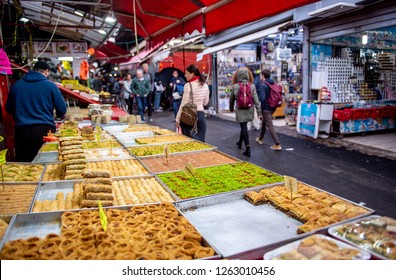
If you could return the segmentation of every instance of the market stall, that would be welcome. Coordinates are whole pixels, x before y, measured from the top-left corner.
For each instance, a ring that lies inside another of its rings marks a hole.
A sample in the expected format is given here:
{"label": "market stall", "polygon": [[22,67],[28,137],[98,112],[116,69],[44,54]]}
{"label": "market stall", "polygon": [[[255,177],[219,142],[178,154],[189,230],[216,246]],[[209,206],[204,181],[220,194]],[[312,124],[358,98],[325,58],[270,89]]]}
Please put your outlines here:
{"label": "market stall", "polygon": [[[45,144],[36,159],[46,158],[45,162],[31,164],[5,163],[2,178],[5,182],[1,194],[2,220],[8,227],[0,243],[1,259],[169,259],[256,259],[271,258],[292,259],[296,253],[279,256],[287,250],[272,251],[278,247],[296,242],[302,246],[306,244],[305,239],[311,237],[336,243],[341,253],[327,252],[325,248],[315,248],[324,254],[321,258],[348,259],[395,258],[394,254],[378,255],[339,240],[335,233],[330,237],[328,231],[333,227],[341,228],[344,224],[373,214],[374,210],[300,182],[294,191],[288,190],[281,175],[223,153],[213,146],[183,137],[169,130],[145,124],[124,125],[120,122],[92,127],[96,140],[92,141],[87,130],[74,129],[71,125],[59,132],[59,141]],[[21,200],[22,193],[26,198],[20,208],[10,207]],[[101,210],[107,218],[106,230],[100,220]],[[386,221],[392,226],[394,222],[390,219]],[[315,237],[319,233],[326,237]]]}

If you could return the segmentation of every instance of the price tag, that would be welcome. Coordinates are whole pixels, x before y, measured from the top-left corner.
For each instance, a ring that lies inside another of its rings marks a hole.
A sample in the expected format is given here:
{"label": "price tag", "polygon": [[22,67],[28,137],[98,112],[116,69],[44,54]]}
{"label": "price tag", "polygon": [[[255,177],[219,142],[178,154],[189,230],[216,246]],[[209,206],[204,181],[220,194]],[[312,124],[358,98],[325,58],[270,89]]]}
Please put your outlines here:
{"label": "price tag", "polygon": [[0,151],[0,165],[4,165],[2,164],[6,163],[6,159],[7,149],[3,149],[5,150]]}
{"label": "price tag", "polygon": [[168,145],[165,145],[164,148],[164,154],[166,158],[168,166],[169,164],[169,149]]}
{"label": "price tag", "polygon": [[292,198],[293,193],[296,194],[297,194],[297,184],[298,186],[297,180],[296,178],[288,176],[284,176],[285,186],[288,191],[290,191],[291,196],[291,200]]}
{"label": "price tag", "polygon": [[195,167],[190,163],[192,162],[188,162],[183,169],[184,173],[189,177],[191,176],[195,178],[196,179],[195,177],[196,171]]}
{"label": "price tag", "polygon": [[107,227],[108,223],[106,214],[103,209],[100,200],[98,200],[98,204],[100,217],[100,221],[103,229],[105,232],[107,229]]}
{"label": "price tag", "polygon": [[113,149],[112,151],[113,147],[112,141],[113,140],[109,139],[110,154],[111,156],[113,153]]}

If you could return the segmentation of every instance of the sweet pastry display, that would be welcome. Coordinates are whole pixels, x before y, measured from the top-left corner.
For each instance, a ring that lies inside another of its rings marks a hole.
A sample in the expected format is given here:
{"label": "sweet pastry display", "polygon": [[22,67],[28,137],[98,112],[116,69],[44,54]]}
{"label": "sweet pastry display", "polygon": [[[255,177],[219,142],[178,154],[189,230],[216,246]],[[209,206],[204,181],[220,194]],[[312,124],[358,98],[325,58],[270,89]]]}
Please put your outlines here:
{"label": "sweet pastry display", "polygon": [[112,149],[106,148],[108,149],[88,149],[84,150],[84,153],[87,160],[102,160],[107,158],[108,159],[130,159],[132,158],[128,151],[122,148],[110,148]]}
{"label": "sweet pastry display", "polygon": [[[158,202],[170,202],[174,201],[170,194],[163,188],[155,178],[141,178],[137,179],[113,180],[112,185],[108,185],[110,181],[103,177],[104,180],[96,180],[94,185],[84,186],[84,182],[76,182],[73,188],[73,192],[68,192],[66,195],[62,192],[57,193],[55,200],[35,200],[32,212],[39,212],[54,211],[76,209],[80,209],[84,207],[81,202],[85,198],[82,196],[86,193],[90,193],[87,197],[88,200],[96,200],[91,203],[85,202],[85,205],[94,205],[91,207],[97,207],[97,200],[100,199],[102,200],[102,206],[110,206],[110,203],[103,201],[112,199],[112,205],[117,206]],[[89,170],[85,170],[84,173],[89,172]],[[99,173],[103,175],[104,173]]]}
{"label": "sweet pastry display", "polygon": [[121,146],[117,141],[111,140],[107,140],[109,141],[104,141],[96,142],[98,141],[90,142],[83,142],[83,144],[82,144],[84,149],[89,149],[106,148],[110,148],[110,144],[113,148],[121,147]]}
{"label": "sweet pastry display", "polygon": [[27,213],[29,209],[31,203],[36,190],[37,186],[36,184],[29,184],[31,185],[25,184],[27,185],[5,185],[4,187],[0,187],[0,215],[8,215],[20,213]]}
{"label": "sweet pastry display", "polygon": [[183,135],[177,134],[173,134],[175,135],[162,135],[151,137],[145,137],[135,138],[135,142],[139,144],[144,144],[163,143],[172,142],[185,141],[192,140],[192,139]]}
{"label": "sweet pastry display", "polygon": [[[208,145],[197,141],[190,141],[192,142],[187,142],[173,143],[167,144],[167,145],[169,149],[169,153],[174,153],[191,151],[195,151],[207,149],[213,149],[213,146]],[[165,145],[163,144],[161,145],[154,145],[137,147],[133,147],[127,148],[136,156],[144,156],[159,155],[163,155],[164,153],[164,149]]]}
{"label": "sweet pastry display", "polygon": [[55,181],[62,180],[64,179],[65,167],[61,164],[48,164],[46,167],[42,181],[46,182],[51,181]]}
{"label": "sweet pastry display", "polygon": [[176,132],[171,130],[165,129],[159,129],[161,128],[153,130],[154,133],[158,135],[169,135],[176,134]]}
{"label": "sweet pastry display", "polygon": [[298,183],[297,193],[291,197],[291,193],[287,190],[285,186],[278,186],[261,189],[259,192],[250,191],[245,194],[245,199],[255,205],[268,203],[304,224],[298,227],[297,233],[301,234],[325,227],[338,222],[368,213],[368,211],[360,206],[356,206],[351,203],[330,194],[300,183]]}
{"label": "sweet pastry display", "polygon": [[131,176],[144,175],[149,173],[138,161],[134,159],[128,160],[119,160],[91,162],[87,162],[87,169],[93,169],[110,170],[112,177]]}
{"label": "sweet pastry display", "polygon": [[4,221],[4,220],[0,218],[0,241],[1,241],[7,229],[8,225],[8,223]]}
{"label": "sweet pastry display", "polygon": [[75,137],[65,137],[59,139],[61,160],[65,170],[64,177],[65,180],[69,180],[82,179],[82,172],[85,168],[87,162],[82,145],[82,138],[80,135]]}
{"label": "sweet pastry display", "polygon": [[139,204],[157,202],[170,202],[174,201],[170,195],[159,183],[155,178],[142,178],[138,179],[133,179],[125,180],[113,181],[113,191],[115,195],[115,204],[120,206],[124,205]]}
{"label": "sweet pastry display", "polygon": [[40,152],[58,152],[58,145],[60,144],[56,143],[46,143],[41,147]]}
{"label": "sweet pastry display", "polygon": [[[286,245],[283,250],[279,247],[276,251],[284,251],[281,253],[269,259],[276,260],[348,260],[361,259],[362,251],[323,235],[313,235],[300,241],[293,242],[293,244]],[[368,257],[370,256],[368,253]]]}
{"label": "sweet pastry display", "polygon": [[151,131],[156,130],[161,128],[157,126],[153,126],[148,124],[138,124],[140,125],[135,125],[129,126],[129,127],[124,129],[122,132],[136,132],[147,131]]}
{"label": "sweet pastry display", "polygon": [[94,141],[95,139],[94,128],[93,130],[92,126],[86,126],[81,129],[81,135],[83,140],[86,141]]}
{"label": "sweet pastry display", "polygon": [[382,216],[384,217],[370,217],[362,219],[362,220],[338,226],[330,229],[330,233],[338,238],[350,242],[359,247],[379,255],[388,259],[396,260],[396,220],[389,217]]}
{"label": "sweet pastry display", "polygon": [[174,193],[182,199],[209,195],[243,189],[283,181],[283,177],[280,176],[247,162],[239,162],[241,163],[223,165],[196,169],[195,177],[186,175],[183,171],[168,173],[158,174],[158,176]]}
{"label": "sweet pastry display", "polygon": [[36,164],[25,164],[11,163],[7,163],[2,166],[2,172],[0,172],[0,181],[11,182],[38,182],[44,169],[44,165]]}
{"label": "sweet pastry display", "polygon": [[203,167],[223,164],[232,163],[236,163],[237,161],[227,156],[215,151],[204,151],[191,154],[178,154],[170,155],[168,160],[165,156],[157,157],[152,157],[144,158],[143,161],[148,168],[154,173],[167,172],[177,170],[182,170],[189,161],[195,167]]}
{"label": "sweet pastry display", "polygon": [[81,183],[82,189],[82,194],[80,204],[82,208],[89,207],[98,207],[98,201],[100,200],[103,207],[109,206],[113,206],[113,202],[114,198],[112,188],[112,180],[110,171],[106,170],[95,170],[85,169],[82,174],[84,179]]}
{"label": "sweet pastry display", "polygon": [[44,238],[32,237],[28,239],[19,239],[10,241],[5,244],[1,252],[1,259],[9,260],[14,259],[65,259],[82,260],[86,259],[101,260],[185,260],[211,257],[215,255],[213,248],[205,246],[201,235],[176,209],[170,202],[156,205],[135,206],[129,210],[109,209],[105,210],[108,222],[106,233],[102,228],[97,210],[88,210],[76,212],[64,212],[61,217],[61,235],[49,234]]}

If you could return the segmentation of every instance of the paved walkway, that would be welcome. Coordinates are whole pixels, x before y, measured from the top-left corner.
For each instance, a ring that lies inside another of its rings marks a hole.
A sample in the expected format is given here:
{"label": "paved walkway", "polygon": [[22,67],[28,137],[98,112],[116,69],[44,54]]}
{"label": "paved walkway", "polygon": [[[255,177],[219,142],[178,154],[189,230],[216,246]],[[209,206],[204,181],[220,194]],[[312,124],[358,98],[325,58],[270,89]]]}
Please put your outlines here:
{"label": "paved walkway", "polygon": [[[344,147],[350,150],[355,150],[365,154],[388,158],[389,159],[396,160],[396,131],[380,132],[363,135],[348,135],[341,139],[334,137],[313,139],[313,138],[298,134],[296,130],[296,126],[288,125],[287,126],[284,118],[274,119],[274,125],[279,133],[294,137],[311,141],[329,146],[340,147]],[[219,114],[218,117],[228,120],[233,121],[235,120],[235,113],[227,113],[225,114]]]}

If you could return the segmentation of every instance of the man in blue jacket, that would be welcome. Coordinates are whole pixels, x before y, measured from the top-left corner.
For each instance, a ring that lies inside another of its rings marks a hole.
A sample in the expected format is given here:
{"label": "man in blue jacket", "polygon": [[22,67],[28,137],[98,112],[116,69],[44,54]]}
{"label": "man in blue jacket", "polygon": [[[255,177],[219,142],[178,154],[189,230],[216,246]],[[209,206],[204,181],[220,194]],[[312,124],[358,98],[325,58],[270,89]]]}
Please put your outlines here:
{"label": "man in blue jacket", "polygon": [[6,104],[6,111],[13,116],[15,128],[15,150],[17,162],[31,162],[37,154],[44,142],[43,138],[49,131],[55,132],[56,128],[54,120],[54,108],[58,118],[63,118],[66,113],[66,104],[58,87],[52,82],[47,79],[50,73],[50,66],[46,63],[42,61],[37,61],[34,66],[34,71],[30,70],[23,78],[12,85]]}

